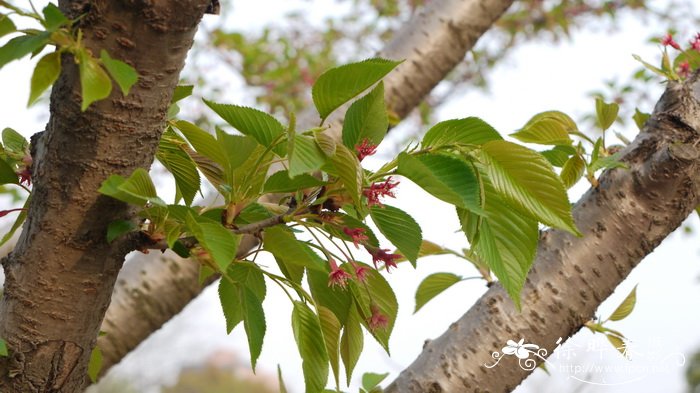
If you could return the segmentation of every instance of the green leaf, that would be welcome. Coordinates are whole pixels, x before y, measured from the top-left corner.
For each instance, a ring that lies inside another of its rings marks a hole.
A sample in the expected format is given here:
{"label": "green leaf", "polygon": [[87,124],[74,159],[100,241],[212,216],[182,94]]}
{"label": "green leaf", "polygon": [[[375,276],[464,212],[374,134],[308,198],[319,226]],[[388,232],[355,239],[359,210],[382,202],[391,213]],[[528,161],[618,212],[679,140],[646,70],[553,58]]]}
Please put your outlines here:
{"label": "green leaf", "polygon": [[366,139],[373,145],[378,145],[383,139],[389,127],[386,106],[384,100],[384,86],[381,81],[371,92],[354,102],[347,111],[343,124],[342,138],[343,144],[351,150],[354,150],[355,146],[361,143]]}
{"label": "green leaf", "polygon": [[175,127],[180,130],[187,140],[192,146],[197,153],[212,160],[223,167],[228,166],[228,157],[222,146],[213,135],[200,128],[192,123],[182,120],[181,120],[174,123]]}
{"label": "green leaf", "polygon": [[57,6],[51,3],[49,3],[42,11],[43,16],[45,21],[44,25],[48,31],[54,31],[61,27],[70,23],[70,19],[66,18]]}
{"label": "green leaf", "polygon": [[220,271],[225,271],[235,258],[236,256],[240,235],[235,235],[219,223],[202,217],[195,217],[190,213],[187,217],[186,221],[187,229],[197,240],[202,247],[209,252],[216,263]]}
{"label": "green leaf", "polygon": [[285,193],[312,187],[317,187],[325,184],[326,183],[308,174],[303,174],[290,178],[287,170],[283,170],[275,173],[267,179],[263,188],[263,193]]}
{"label": "green leaf", "polygon": [[414,313],[418,312],[426,303],[453,285],[462,280],[462,277],[456,275],[451,273],[434,273],[425,278],[419,285],[415,295],[415,308]]}
{"label": "green leaf", "polygon": [[233,329],[243,320],[243,309],[239,292],[241,286],[224,277],[219,281],[218,291],[219,297],[226,323],[227,334],[230,334]]}
{"label": "green leaf", "polygon": [[107,230],[106,241],[110,243],[117,238],[135,229],[137,227],[133,222],[125,220],[116,220],[109,223]]}
{"label": "green leaf", "polygon": [[479,181],[472,166],[463,160],[442,154],[426,154],[417,156],[401,153],[398,158],[398,164],[397,173],[409,179],[437,198],[451,204],[469,209],[476,212],[481,212],[480,188]]}
{"label": "green leaf", "polygon": [[292,233],[285,228],[276,226],[265,229],[264,234],[264,249],[277,257],[287,263],[307,267],[305,268],[326,272],[328,271],[326,264],[308,245],[296,239]]}
{"label": "green leaf", "polygon": [[361,327],[361,319],[356,310],[355,307],[350,308],[341,338],[340,347],[340,354],[345,367],[346,381],[347,385],[350,385],[350,383],[353,371],[362,352],[364,344],[364,336]]}
{"label": "green leaf", "polygon": [[60,52],[53,52],[44,56],[38,61],[31,78],[31,83],[29,99],[27,106],[30,106],[36,102],[44,91],[50,87],[57,79],[60,73],[61,67],[61,56]]}
{"label": "green leaf", "polygon": [[580,234],[574,224],[569,201],[561,179],[554,173],[550,164],[544,157],[529,149],[507,141],[492,141],[483,145],[482,150],[485,163],[485,172],[497,191],[505,196],[508,202],[515,207],[548,225],[558,228],[567,230],[575,234]]}
{"label": "green leaf", "polygon": [[23,210],[21,210],[11,228],[3,237],[0,241],[0,246],[4,245],[7,241],[11,239],[15,232],[20,228],[27,217],[28,206],[31,199],[31,195],[29,195],[26,200],[23,206]]}
{"label": "green leaf", "polygon": [[194,162],[179,146],[187,142],[182,139],[169,128],[163,135],[160,141],[156,156],[159,161],[173,176],[175,180],[176,190],[176,204],[180,197],[184,200],[187,206],[191,205],[196,194],[200,190],[201,181],[199,173]]}
{"label": "green leaf", "polygon": [[19,178],[17,174],[13,168],[4,160],[0,159],[0,185],[9,184],[19,184]]}
{"label": "green leaf", "polygon": [[193,85],[178,85],[175,89],[171,100],[171,104],[173,104],[179,101],[192,95],[194,87]]}
{"label": "green leaf", "polygon": [[368,372],[362,375],[362,388],[369,392],[380,384],[390,373],[381,374]]}
{"label": "green leaf", "polygon": [[11,152],[16,153],[17,159],[21,159],[23,156],[29,152],[29,144],[27,140],[20,134],[16,131],[11,128],[5,128],[2,132],[2,138],[5,150]]}
{"label": "green leaf", "polygon": [[571,145],[572,141],[568,134],[577,131],[577,127],[574,121],[567,115],[561,112],[555,111],[548,111],[536,115],[528,121],[524,127],[517,132],[510,135],[523,142],[550,145]]}
{"label": "green leaf", "polygon": [[20,59],[29,54],[41,50],[49,41],[50,32],[42,32],[36,35],[23,35],[13,38],[7,42],[4,46],[0,47],[0,68],[4,67],[9,62]]}
{"label": "green leaf", "polygon": [[374,206],[370,207],[370,215],[380,231],[390,242],[396,246],[401,253],[415,266],[422,240],[422,232],[420,227],[412,217],[403,211],[393,206],[384,205],[384,207]]}
{"label": "green leaf", "polygon": [[628,358],[629,355],[627,351],[627,347],[623,339],[613,334],[605,334],[605,335],[608,340],[613,346],[617,351],[627,358]]}
{"label": "green leaf", "polygon": [[[368,269],[364,286],[362,288],[353,281],[349,284],[355,297],[355,302],[362,318],[362,323],[382,347],[389,353],[389,339],[393,330],[394,325],[398,311],[398,303],[395,295],[391,287],[383,276],[376,270],[366,265]],[[373,330],[369,328],[368,322],[371,316],[371,309],[370,304],[376,307],[379,312],[387,318],[387,327]]]}
{"label": "green leaf", "polygon": [[618,321],[623,319],[630,315],[634,308],[636,304],[636,293],[637,285],[633,289],[623,301],[616,309],[608,319],[612,321]]}
{"label": "green leaf", "polygon": [[584,160],[577,154],[575,154],[568,159],[564,165],[560,174],[560,177],[565,187],[568,189],[574,186],[580,179],[584,175],[586,164]]}
{"label": "green leaf", "polygon": [[600,169],[621,168],[628,168],[627,164],[619,160],[622,156],[620,152],[619,152],[610,156],[602,157],[598,158],[589,165],[589,170],[594,173]]}
{"label": "green leaf", "polygon": [[102,366],[103,360],[103,356],[101,351],[98,346],[92,350],[88,366],[88,375],[90,379],[93,383],[97,382]]}
{"label": "green leaf", "polygon": [[[245,135],[251,136],[261,144],[266,147],[271,147],[273,142],[277,141],[280,135],[284,133],[285,129],[275,118],[268,114],[252,108],[226,104],[221,104],[206,100],[203,101],[208,106],[224,120],[229,124]],[[279,144],[273,150],[280,156],[284,155],[284,144]]]}
{"label": "green leaf", "polygon": [[670,79],[670,75],[665,71],[656,67],[645,61],[641,59],[640,55],[633,54],[633,58],[641,63],[644,67],[662,77]]}
{"label": "green leaf", "polygon": [[381,79],[399,64],[399,62],[376,58],[345,65],[331,69],[320,75],[312,89],[312,98],[322,120],[325,120],[331,112],[361,93]]}
{"label": "green leaf", "polygon": [[[490,183],[485,182],[485,204],[486,216],[477,216],[465,210],[458,210],[462,227],[475,252],[487,265],[494,273],[515,303],[519,308],[520,300],[520,292],[528,272],[534,260],[539,236],[538,226],[535,220],[521,214],[510,206],[504,198],[499,195]],[[473,228],[478,222],[479,232],[474,234],[469,228]]]}
{"label": "green leaf", "polygon": [[334,139],[334,138],[330,136],[323,132],[314,132],[314,137],[320,149],[324,152],[327,157],[331,157],[336,154],[337,144]]}
{"label": "green leaf", "polygon": [[491,126],[480,118],[474,117],[463,118],[444,121],[437,124],[427,131],[421,143],[424,148],[430,146],[435,147],[452,144],[471,145],[480,145],[492,140],[501,140],[502,138],[498,132]]}
{"label": "green leaf", "polygon": [[106,98],[110,95],[112,88],[112,83],[109,76],[98,62],[84,49],[78,52],[79,66],[79,71],[81,86],[82,101],[81,110],[84,111],[94,102]]}
{"label": "green leaf", "polygon": [[[424,239],[422,240],[418,254],[418,258],[421,258],[425,256],[450,254],[451,252],[437,244],[430,241]],[[397,253],[402,256],[394,261],[398,261],[396,262],[407,260],[400,252],[399,249],[393,253]]]}
{"label": "green leaf", "polygon": [[540,152],[541,155],[545,157],[550,164],[556,167],[563,167],[566,162],[568,161],[569,157],[577,153],[575,148],[571,146],[559,145],[561,146],[555,146],[553,149]]}
{"label": "green leaf", "polygon": [[347,324],[346,320],[352,303],[350,292],[344,289],[336,287],[331,287],[328,285],[329,279],[328,272],[323,272],[315,270],[307,270],[307,279],[311,292],[312,296],[318,305],[322,306],[332,311],[342,325]]}
{"label": "green leaf", "polygon": [[244,286],[240,291],[241,297],[241,302],[244,326],[248,341],[251,359],[251,364],[254,371],[256,363],[260,355],[266,330],[266,325],[264,312],[261,301],[251,290]]}
{"label": "green leaf", "polygon": [[302,135],[294,135],[294,148],[288,152],[289,160],[289,176],[294,177],[298,175],[315,171],[321,168],[326,162],[326,155],[317,144],[314,138]]}
{"label": "green leaf", "polygon": [[651,116],[649,113],[642,112],[637,108],[635,108],[635,114],[633,115],[633,119],[635,122],[640,131],[642,130],[644,125],[646,122]]}
{"label": "green leaf", "polygon": [[618,115],[619,109],[619,105],[615,103],[605,103],[602,99],[597,97],[596,100],[596,111],[598,124],[604,132],[606,130],[616,121]]}
{"label": "green leaf", "polygon": [[320,324],[323,333],[323,337],[330,364],[332,369],[336,385],[339,385],[339,348],[341,325],[338,319],[332,311],[322,306],[318,306],[318,312]]}
{"label": "green leaf", "polygon": [[295,339],[303,362],[302,365],[306,388],[306,393],[317,393],[324,389],[327,381],[329,368],[328,363],[328,358],[318,317],[307,305],[295,300],[292,313],[292,326]]}
{"label": "green leaf", "polygon": [[109,73],[119,86],[124,96],[127,96],[131,88],[138,80],[138,74],[134,68],[126,63],[116,59],[114,59],[103,49],[100,54],[100,58],[102,63]]}
{"label": "green leaf", "polygon": [[2,37],[8,34],[16,31],[16,27],[13,21],[6,15],[4,15],[0,14],[0,37]]}
{"label": "green leaf", "polygon": [[113,175],[103,182],[98,192],[124,202],[139,206],[143,206],[149,203],[160,206],[165,206],[165,203],[157,197],[155,187],[147,171],[142,168],[137,168],[127,180],[118,175]]}
{"label": "green leaf", "polygon": [[5,357],[6,357],[9,355],[7,346],[5,340],[1,339],[0,340],[0,356]]}
{"label": "green leaf", "polygon": [[359,206],[361,201],[361,193],[362,189],[364,172],[356,155],[349,149],[343,145],[339,145],[336,149],[336,154],[331,158],[331,162],[336,173],[340,181],[351,198],[355,206]]}

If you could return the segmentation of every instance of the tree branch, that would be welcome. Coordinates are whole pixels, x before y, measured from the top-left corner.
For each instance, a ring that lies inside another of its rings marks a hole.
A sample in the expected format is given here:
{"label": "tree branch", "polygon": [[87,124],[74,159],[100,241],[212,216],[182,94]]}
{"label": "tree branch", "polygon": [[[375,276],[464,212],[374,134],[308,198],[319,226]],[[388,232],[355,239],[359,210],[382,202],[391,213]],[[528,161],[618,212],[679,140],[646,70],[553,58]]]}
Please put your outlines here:
{"label": "tree branch", "polygon": [[514,356],[506,356],[495,368],[484,367],[494,363],[491,352],[500,351],[509,339],[517,341],[521,338],[544,348],[551,354],[560,338],[567,338],[576,333],[635,266],[681,224],[700,202],[700,95],[700,81],[698,72],[684,85],[672,81],[658,103],[652,116],[634,142],[624,150],[624,160],[631,168],[609,170],[602,175],[598,188],[591,188],[578,202],[573,211],[577,226],[585,236],[578,238],[562,231],[551,230],[542,234],[536,258],[522,294],[522,311],[518,313],[500,285],[492,286],[464,316],[454,323],[443,335],[427,344],[421,354],[385,391],[389,393],[423,392],[512,391],[531,371],[522,370]]}
{"label": "tree branch", "polygon": [[[513,0],[436,0],[429,3],[422,11],[418,12],[382,51],[379,56],[407,60],[385,78],[386,99],[389,111],[403,118],[419,103],[421,99],[461,61],[467,52],[511,4]],[[132,282],[125,281],[114,289],[113,302],[121,305],[118,310],[109,310],[102,328],[107,334],[98,339],[98,344],[103,352],[104,359],[102,373],[106,371],[155,330],[182,309],[196,294],[187,299],[174,293],[178,289],[154,284],[184,279],[179,271],[174,277],[169,268],[148,262],[148,258],[140,255],[138,265],[139,279]],[[131,328],[128,333],[114,330],[114,326],[124,326],[128,321],[147,317],[152,323],[142,329]],[[144,312],[143,303],[150,304],[163,303],[163,307],[148,307],[149,315]],[[198,275],[196,271],[190,271],[190,283],[196,285]],[[239,252],[245,249],[239,245]]]}

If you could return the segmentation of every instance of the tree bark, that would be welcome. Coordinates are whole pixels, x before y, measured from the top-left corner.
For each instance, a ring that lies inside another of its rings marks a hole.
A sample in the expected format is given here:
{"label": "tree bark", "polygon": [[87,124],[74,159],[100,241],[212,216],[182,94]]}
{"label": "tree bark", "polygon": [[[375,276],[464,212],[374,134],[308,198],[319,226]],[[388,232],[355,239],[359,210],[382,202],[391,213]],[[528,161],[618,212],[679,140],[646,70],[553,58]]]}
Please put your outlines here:
{"label": "tree bark", "polygon": [[601,177],[599,187],[590,189],[577,203],[572,213],[583,236],[575,237],[563,231],[551,230],[543,233],[538,248],[537,257],[522,293],[522,311],[518,313],[504,291],[498,284],[489,289],[471,309],[438,338],[427,343],[420,355],[385,391],[389,393],[402,392],[511,392],[531,371],[520,367],[516,356],[506,356],[493,368],[484,367],[495,363],[492,353],[501,350],[509,339],[517,342],[522,338],[545,349],[551,355],[560,337],[566,339],[576,333],[635,266],[681,224],[700,202],[700,81],[697,73],[685,84],[671,83],[657,105],[653,115],[633,143],[625,149],[623,161],[629,165],[629,169],[615,169],[605,172]]}
{"label": "tree bark", "polygon": [[97,190],[105,179],[112,174],[128,176],[137,168],[148,168],[152,162],[164,124],[167,108],[198,24],[209,2],[204,0],[154,1],[62,0],[59,5],[63,12],[73,18],[79,16],[84,45],[97,56],[103,48],[112,56],[133,65],[141,77],[126,98],[115,88],[109,98],[95,103],[82,113],[78,66],[69,55],[64,56],[62,72],[51,93],[51,116],[45,131],[32,138],[34,187],[28,217],[14,251],[2,261],[6,277],[4,297],[0,303],[0,335],[8,344],[11,356],[0,359],[0,392],[81,392],[87,384],[87,364],[105,312],[108,307],[116,278],[130,245],[125,241],[106,242],[106,226],[115,219],[135,219],[132,207],[99,194]]}
{"label": "tree bark", "polygon": [[[431,2],[406,25],[379,55],[393,59],[407,59],[385,78],[385,95],[389,111],[403,118],[463,59],[465,55],[513,2],[512,0],[443,0]],[[150,258],[139,257],[133,268],[141,272],[136,280],[121,280],[113,295],[114,308],[108,311],[102,330],[108,333],[98,339],[98,346],[102,349],[104,357],[103,373],[119,361],[142,341],[185,307],[204,288],[197,284],[198,273],[196,269],[173,270],[170,263],[152,263]],[[116,329],[130,321],[145,319],[149,322],[127,329]],[[186,297],[178,290],[185,282],[189,282]],[[153,283],[176,282],[181,284],[173,286]]]}

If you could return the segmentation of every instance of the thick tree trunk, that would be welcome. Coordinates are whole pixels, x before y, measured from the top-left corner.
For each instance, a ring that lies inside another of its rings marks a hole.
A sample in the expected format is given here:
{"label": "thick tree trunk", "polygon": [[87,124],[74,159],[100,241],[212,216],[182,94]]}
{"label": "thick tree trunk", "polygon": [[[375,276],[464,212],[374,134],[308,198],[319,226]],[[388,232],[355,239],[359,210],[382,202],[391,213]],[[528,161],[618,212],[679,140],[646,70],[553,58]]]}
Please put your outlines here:
{"label": "thick tree trunk", "polygon": [[637,264],[678,227],[700,202],[700,82],[697,74],[685,84],[671,83],[657,105],[654,114],[636,140],[625,149],[624,160],[630,168],[609,170],[601,177],[599,187],[589,190],[574,207],[574,216],[578,227],[584,236],[579,238],[557,230],[543,233],[534,265],[528,277],[522,296],[522,311],[518,313],[500,285],[495,285],[463,316],[440,337],[427,343],[422,353],[388,388],[385,392],[510,392],[531,372],[520,367],[516,356],[506,356],[493,368],[484,367],[495,363],[491,353],[502,350],[508,340],[518,341],[522,338],[545,349],[551,355],[559,338],[568,339],[593,317],[595,311]]}
{"label": "thick tree trunk", "polygon": [[108,245],[105,239],[107,224],[116,219],[133,218],[133,211],[127,205],[99,195],[97,188],[111,174],[130,175],[137,167],[148,168],[152,162],[170,100],[198,24],[209,2],[205,0],[153,1],[63,0],[58,3],[64,13],[73,17],[82,16],[83,43],[97,56],[103,48],[112,56],[133,65],[141,77],[126,98],[115,88],[108,99],[94,103],[85,113],[80,110],[80,84],[77,66],[69,55],[63,58],[63,70],[51,94],[51,116],[45,132],[33,138],[34,187],[27,221],[14,251],[2,261],[6,276],[5,290],[0,307],[0,336],[8,342],[10,357],[0,360],[0,392],[78,392],[83,390],[87,382],[86,372],[88,360],[111,296],[113,287],[129,245],[118,241]]}
{"label": "thick tree trunk", "polygon": [[[407,59],[385,79],[386,98],[389,110],[403,118],[463,59],[466,53],[506,10],[512,4],[512,0],[443,0],[431,2],[405,26],[379,55],[393,59]],[[105,362],[103,373],[112,365],[117,363],[142,341],[181,310],[201,291],[202,287],[197,285],[197,270],[189,267],[182,269],[172,269],[172,262],[160,263],[150,263],[151,258],[140,258],[132,268],[140,272],[137,280],[123,280],[115,289],[113,300],[115,307],[109,310],[102,328],[107,334],[98,340],[98,344],[103,351]],[[126,330],[118,327],[140,318],[148,321]],[[186,296],[178,292],[182,284],[187,286]],[[160,285],[168,282],[175,282],[179,285]]]}

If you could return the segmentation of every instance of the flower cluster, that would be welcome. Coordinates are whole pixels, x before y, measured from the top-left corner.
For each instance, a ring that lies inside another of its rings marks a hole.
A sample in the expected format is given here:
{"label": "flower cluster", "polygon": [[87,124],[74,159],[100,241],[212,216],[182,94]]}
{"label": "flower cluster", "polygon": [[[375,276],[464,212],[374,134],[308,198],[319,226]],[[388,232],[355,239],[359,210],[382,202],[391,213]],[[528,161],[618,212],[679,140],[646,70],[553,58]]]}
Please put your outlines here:
{"label": "flower cluster", "polygon": [[392,181],[392,177],[390,175],[386,181],[373,183],[370,187],[363,190],[363,194],[368,200],[368,205],[371,206],[376,205],[382,207],[383,205],[378,198],[387,196],[390,197],[395,197],[393,189],[400,183],[397,181]]}
{"label": "flower cluster", "polygon": [[366,249],[372,257],[375,268],[378,268],[377,262],[383,262],[388,273],[390,267],[397,267],[395,260],[402,256],[398,254],[388,253],[389,249],[385,249],[366,247]]}
{"label": "flower cluster", "polygon": [[352,241],[356,248],[359,248],[359,244],[369,239],[364,233],[366,229],[362,228],[352,228],[344,227],[343,232],[350,237]]}
{"label": "flower cluster", "polygon": [[371,144],[369,140],[365,137],[360,144],[355,145],[355,150],[356,150],[359,161],[362,161],[365,157],[370,156],[376,153],[377,145]]}

